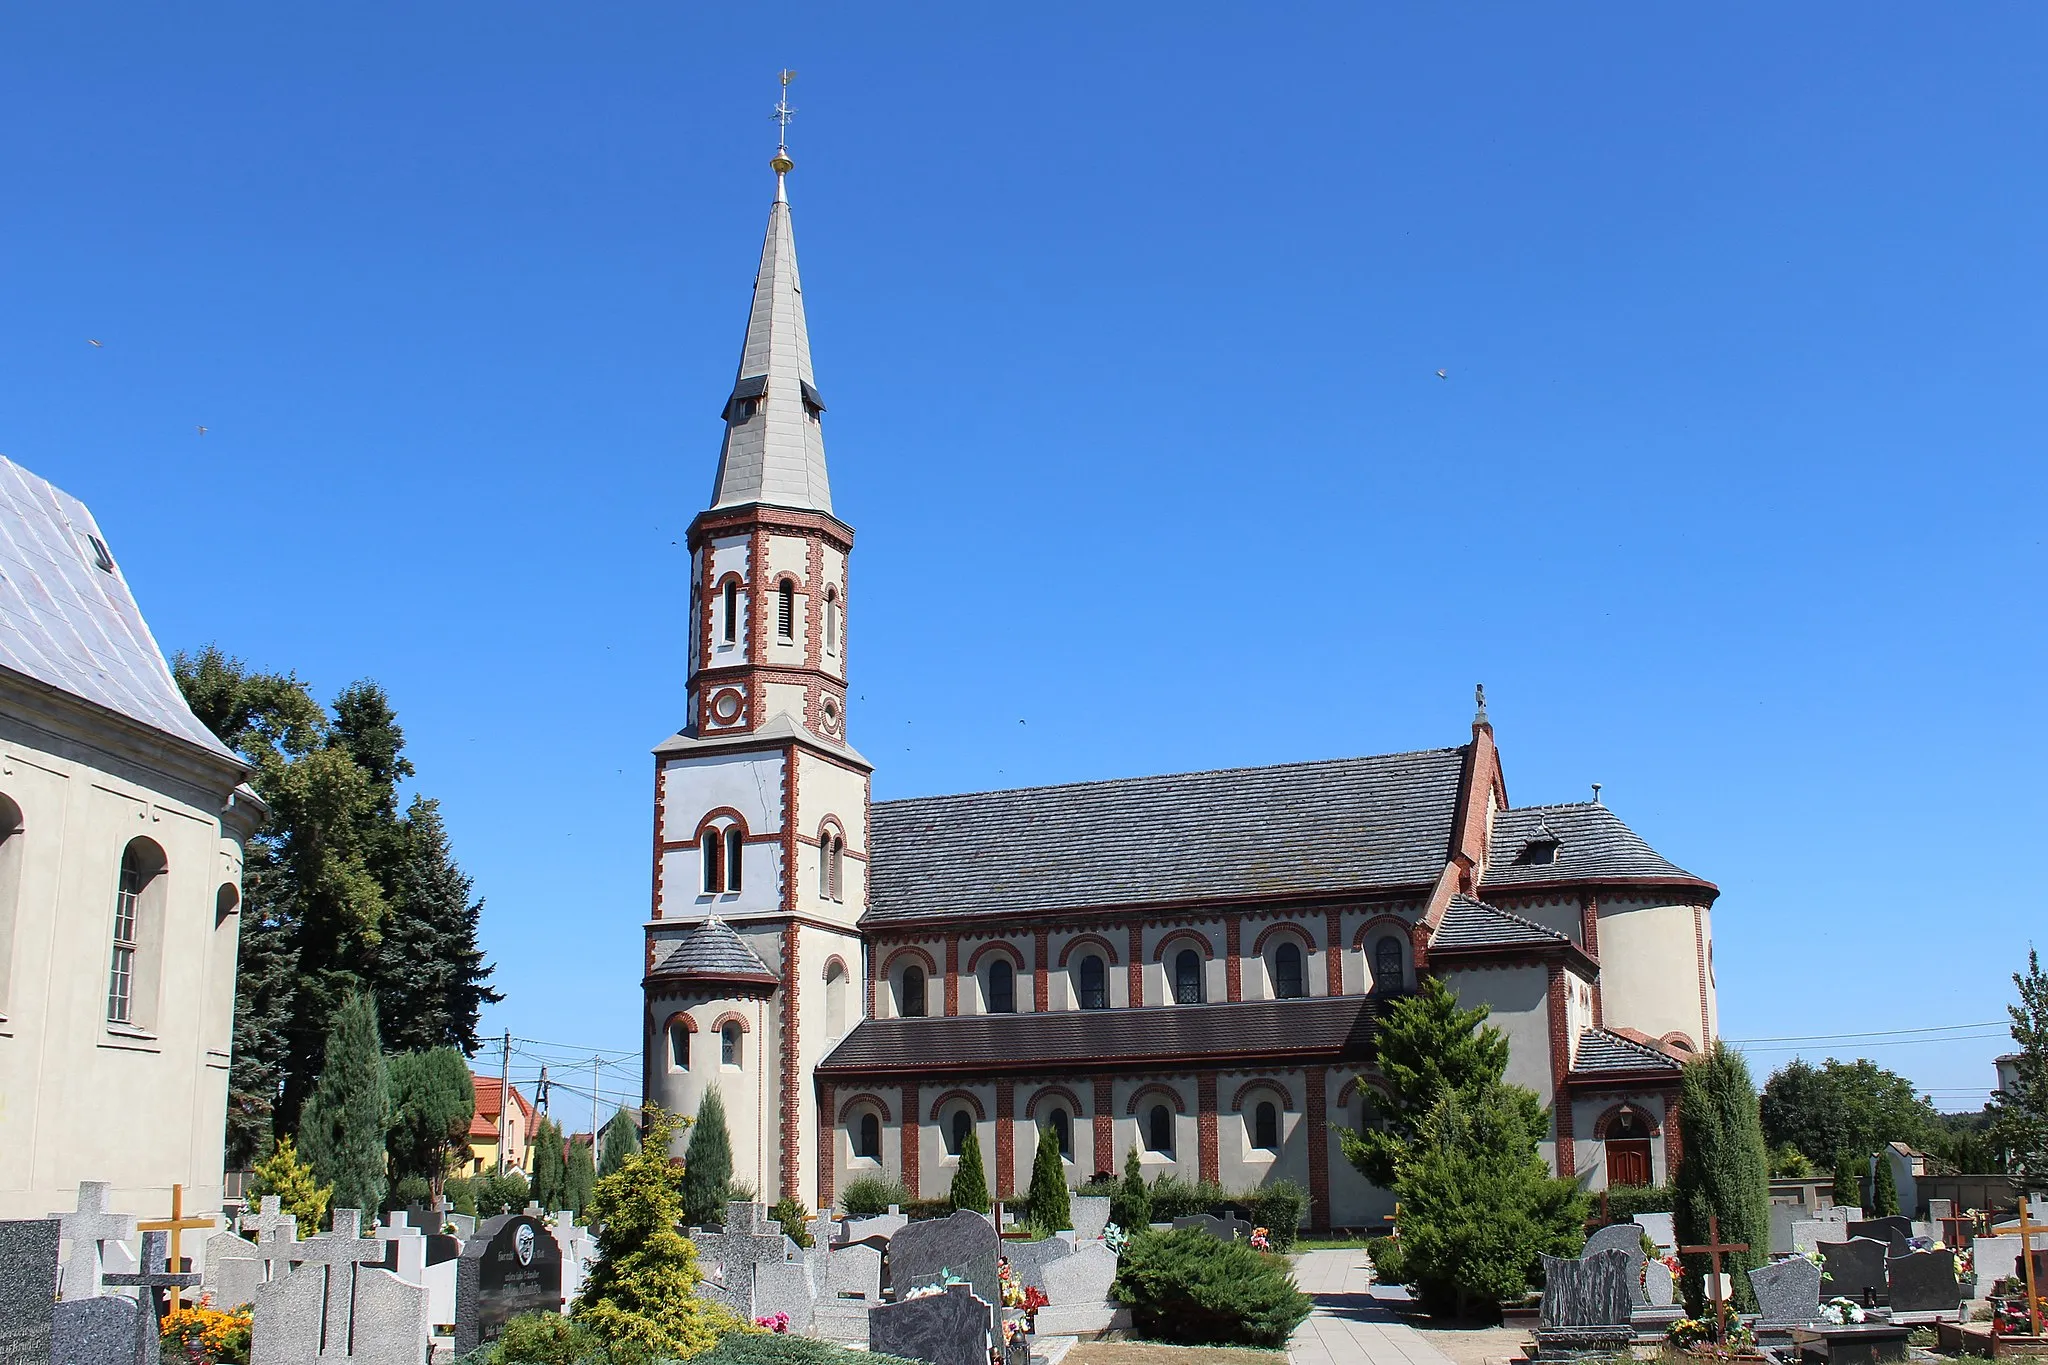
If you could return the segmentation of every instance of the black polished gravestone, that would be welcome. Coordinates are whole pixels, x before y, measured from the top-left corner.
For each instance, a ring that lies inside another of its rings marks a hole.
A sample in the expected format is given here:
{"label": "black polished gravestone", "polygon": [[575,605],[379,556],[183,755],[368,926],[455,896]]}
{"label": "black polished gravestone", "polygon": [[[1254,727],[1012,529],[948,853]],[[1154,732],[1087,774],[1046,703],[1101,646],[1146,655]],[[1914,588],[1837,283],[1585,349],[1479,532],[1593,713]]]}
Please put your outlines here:
{"label": "black polished gravestone", "polygon": [[560,1311],[562,1304],[562,1260],[559,1246],[547,1224],[525,1214],[509,1214],[486,1220],[462,1249],[457,1269],[456,1294],[455,1353],[461,1355],[498,1338],[509,1320],[525,1313]]}
{"label": "black polished gravestone", "polygon": [[1893,1215],[1875,1219],[1847,1224],[1847,1233],[1851,1239],[1862,1237],[1887,1242],[1892,1246],[1894,1254],[1904,1254],[1914,1233],[1911,1219],[1898,1215]]}
{"label": "black polished gravestone", "polygon": [[1954,1252],[1944,1249],[1892,1257],[1887,1263],[1889,1286],[1889,1304],[1894,1322],[1909,1316],[1960,1318],[1961,1292]]}
{"label": "black polished gravestone", "polygon": [[1847,1242],[1821,1244],[1819,1249],[1824,1260],[1821,1298],[1846,1297],[1859,1304],[1873,1305],[1888,1292],[1885,1264],[1889,1253],[1889,1243],[1868,1238],[1853,1238]]}
{"label": "black polished gravestone", "polygon": [[870,1351],[934,1365],[984,1365],[988,1360],[997,1315],[991,1304],[974,1295],[970,1284],[956,1281],[937,1294],[926,1294],[873,1308],[867,1319]]}

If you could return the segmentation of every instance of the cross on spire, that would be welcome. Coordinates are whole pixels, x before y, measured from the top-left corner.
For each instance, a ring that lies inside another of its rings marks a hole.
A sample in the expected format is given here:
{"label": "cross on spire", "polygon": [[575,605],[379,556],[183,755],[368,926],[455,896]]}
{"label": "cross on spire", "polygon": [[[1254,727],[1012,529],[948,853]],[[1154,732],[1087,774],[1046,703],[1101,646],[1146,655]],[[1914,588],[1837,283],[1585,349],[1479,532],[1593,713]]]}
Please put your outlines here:
{"label": "cross on spire", "polygon": [[797,111],[787,103],[787,90],[797,73],[789,69],[784,69],[779,74],[781,90],[773,115],[779,126],[778,147],[786,151],[787,141],[787,130],[789,123]]}

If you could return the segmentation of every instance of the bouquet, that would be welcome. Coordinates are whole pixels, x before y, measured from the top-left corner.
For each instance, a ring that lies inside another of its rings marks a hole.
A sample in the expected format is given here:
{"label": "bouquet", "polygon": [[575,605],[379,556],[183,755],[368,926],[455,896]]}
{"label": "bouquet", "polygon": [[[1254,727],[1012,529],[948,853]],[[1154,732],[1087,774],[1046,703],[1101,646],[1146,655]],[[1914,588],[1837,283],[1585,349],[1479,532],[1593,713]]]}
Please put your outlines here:
{"label": "bouquet", "polygon": [[1849,1325],[1865,1323],[1868,1315],[1865,1309],[1850,1298],[1838,1296],[1819,1308],[1819,1314],[1824,1321],[1834,1325]]}
{"label": "bouquet", "polygon": [[756,1317],[753,1322],[755,1326],[777,1334],[787,1333],[790,1329],[789,1315],[785,1312],[778,1312],[772,1315]]}
{"label": "bouquet", "polygon": [[1269,1235],[1269,1229],[1264,1227],[1254,1227],[1250,1239],[1250,1244],[1253,1249],[1264,1252],[1272,1251]]}

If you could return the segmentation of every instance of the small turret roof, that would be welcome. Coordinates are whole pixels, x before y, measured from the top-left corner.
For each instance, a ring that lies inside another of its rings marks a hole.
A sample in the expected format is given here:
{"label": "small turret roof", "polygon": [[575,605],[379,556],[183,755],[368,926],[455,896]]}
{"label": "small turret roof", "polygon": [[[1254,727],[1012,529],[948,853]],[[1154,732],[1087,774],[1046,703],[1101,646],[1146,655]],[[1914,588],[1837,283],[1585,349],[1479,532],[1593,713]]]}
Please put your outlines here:
{"label": "small turret roof", "polygon": [[779,980],[755,950],[727,924],[713,915],[677,941],[655,965],[650,975],[720,980],[756,980],[773,984]]}

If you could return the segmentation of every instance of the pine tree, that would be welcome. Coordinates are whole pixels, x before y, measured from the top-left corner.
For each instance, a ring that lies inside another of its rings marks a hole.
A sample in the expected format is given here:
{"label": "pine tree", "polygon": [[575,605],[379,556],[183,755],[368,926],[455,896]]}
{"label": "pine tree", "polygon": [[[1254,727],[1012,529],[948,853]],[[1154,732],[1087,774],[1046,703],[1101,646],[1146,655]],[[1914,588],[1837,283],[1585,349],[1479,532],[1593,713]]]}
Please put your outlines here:
{"label": "pine tree", "polygon": [[1837,1160],[1832,1189],[1832,1199],[1838,1207],[1861,1208],[1863,1201],[1858,1178],[1845,1160]]}
{"label": "pine tree", "polygon": [[970,1127],[962,1144],[958,1164],[951,1183],[949,1200],[954,1210],[966,1210],[986,1214],[991,1211],[991,1202],[977,1133]]}
{"label": "pine tree", "polygon": [[1111,1196],[1110,1219],[1127,1232],[1134,1234],[1147,1228],[1151,1221],[1151,1192],[1144,1179],[1141,1155],[1134,1143],[1128,1151],[1122,1179]]}
{"label": "pine tree", "polygon": [[[1718,1215],[1721,1241],[1748,1244],[1752,1250],[1725,1255],[1722,1269],[1729,1277],[1737,1311],[1754,1311],[1755,1299],[1746,1271],[1763,1265],[1769,1243],[1768,1165],[1755,1088],[1742,1056],[1717,1040],[1711,1051],[1687,1064],[1681,1074],[1680,1111],[1684,1144],[1674,1183],[1676,1233],[1680,1244],[1700,1244],[1708,1240],[1710,1215]],[[1686,1296],[1695,1316],[1704,1311],[1703,1276],[1711,1269],[1708,1256],[1684,1257]]]}
{"label": "pine tree", "polygon": [[617,1170],[599,1180],[589,1213],[600,1250],[574,1307],[574,1318],[593,1330],[617,1355],[637,1359],[684,1359],[709,1349],[719,1338],[722,1312],[695,1293],[699,1276],[693,1244],[676,1230],[684,1221],[683,1176],[667,1158],[677,1121],[650,1105],[646,1146],[625,1157]]}
{"label": "pine tree", "polygon": [[592,1153],[592,1143],[580,1141],[570,1143],[565,1182],[565,1205],[581,1217],[589,1206],[597,1179]]}
{"label": "pine tree", "polygon": [[472,881],[455,864],[437,802],[416,795],[398,826],[388,884],[393,913],[377,957],[376,975],[381,1017],[405,1021],[391,1043],[395,1048],[420,1049],[449,1045],[475,1055],[480,1007],[503,998],[484,984],[494,971],[485,962],[477,937],[483,902],[472,898]]}
{"label": "pine tree", "polygon": [[462,1054],[450,1046],[423,1052],[401,1053],[386,1059],[392,1118],[387,1143],[393,1180],[413,1179],[426,1181],[433,1197],[442,1194],[452,1157],[466,1150],[467,1133],[476,1108],[472,1075]]}
{"label": "pine tree", "polygon": [[531,1198],[539,1203],[544,1211],[551,1213],[566,1207],[567,1183],[567,1165],[564,1152],[564,1139],[560,1129],[551,1118],[542,1118],[532,1135],[530,1165]]}
{"label": "pine tree", "polygon": [[698,1107],[684,1158],[683,1194],[686,1218],[692,1226],[709,1226],[723,1223],[724,1206],[732,1183],[732,1156],[722,1099],[716,1085],[706,1089]]}
{"label": "pine tree", "polygon": [[309,1236],[325,1227],[325,1218],[332,1196],[332,1186],[320,1185],[311,1167],[296,1150],[292,1138],[286,1137],[278,1140],[269,1156],[255,1165],[247,1192],[252,1201],[271,1195],[279,1197],[281,1211],[296,1218],[301,1236]]}
{"label": "pine tree", "polygon": [[387,1180],[388,1083],[374,1002],[366,995],[354,994],[337,1011],[332,1032],[324,1045],[325,1064],[301,1122],[299,1145],[317,1175],[332,1187],[338,1207],[374,1211],[381,1207]]}
{"label": "pine tree", "polygon": [[619,1170],[631,1156],[642,1149],[638,1126],[626,1108],[621,1106],[603,1128],[600,1140],[602,1146],[596,1169],[599,1181]]}
{"label": "pine tree", "polygon": [[1456,997],[1439,977],[1425,977],[1417,994],[1398,1001],[1377,1034],[1379,1069],[1387,1093],[1361,1080],[1359,1088],[1377,1125],[1361,1133],[1340,1130],[1340,1143],[1347,1159],[1377,1187],[1392,1189],[1398,1163],[1427,1117],[1446,1094],[1474,1091],[1499,1082],[1505,1074],[1509,1044],[1503,1031],[1486,1024],[1490,1007],[1460,1008]]}
{"label": "pine tree", "polygon": [[1050,1123],[1041,1127],[1027,1198],[1027,1218],[1032,1226],[1047,1236],[1072,1226],[1070,1200],[1057,1132]]}
{"label": "pine tree", "polygon": [[1889,1151],[1881,1148],[1874,1157],[1873,1185],[1871,1216],[1878,1218],[1899,1215],[1901,1210],[1895,1175]]}
{"label": "pine tree", "polygon": [[2016,1047],[2012,1085],[1993,1091],[1990,1136],[1993,1146],[2004,1154],[2007,1169],[2037,1188],[2048,1183],[2048,975],[2044,975],[2037,951],[2029,948],[2027,973],[2013,975],[2020,1003],[2007,1007],[2012,1023],[2010,1032]]}

